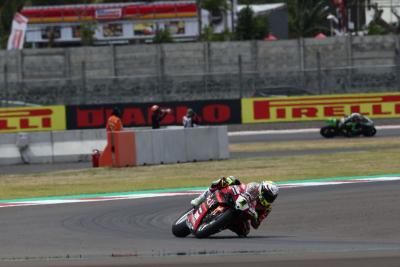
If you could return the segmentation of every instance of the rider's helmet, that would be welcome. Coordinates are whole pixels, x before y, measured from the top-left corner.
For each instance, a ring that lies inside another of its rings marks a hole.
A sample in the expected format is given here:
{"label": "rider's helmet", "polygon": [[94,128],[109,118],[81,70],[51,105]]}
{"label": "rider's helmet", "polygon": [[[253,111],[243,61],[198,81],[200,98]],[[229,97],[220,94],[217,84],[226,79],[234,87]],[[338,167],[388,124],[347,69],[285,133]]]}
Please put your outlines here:
{"label": "rider's helmet", "polygon": [[350,116],[350,117],[352,120],[357,121],[361,119],[362,117],[363,116],[359,113],[352,113]]}
{"label": "rider's helmet", "polygon": [[160,110],[160,107],[158,105],[154,105],[151,107],[151,111],[154,113],[159,110]]}
{"label": "rider's helmet", "polygon": [[192,117],[194,114],[194,113],[193,109],[189,108],[187,111],[187,115],[188,117]]}
{"label": "rider's helmet", "polygon": [[271,181],[263,181],[259,186],[259,196],[260,202],[263,206],[267,206],[272,203],[273,203],[276,198],[277,198],[279,191],[279,189],[277,185]]}
{"label": "rider's helmet", "polygon": [[121,117],[121,111],[118,107],[114,107],[112,113],[112,115],[119,117]]}
{"label": "rider's helmet", "polygon": [[237,180],[238,179],[234,176],[228,176],[224,179],[228,182],[229,185],[235,184],[235,183]]}

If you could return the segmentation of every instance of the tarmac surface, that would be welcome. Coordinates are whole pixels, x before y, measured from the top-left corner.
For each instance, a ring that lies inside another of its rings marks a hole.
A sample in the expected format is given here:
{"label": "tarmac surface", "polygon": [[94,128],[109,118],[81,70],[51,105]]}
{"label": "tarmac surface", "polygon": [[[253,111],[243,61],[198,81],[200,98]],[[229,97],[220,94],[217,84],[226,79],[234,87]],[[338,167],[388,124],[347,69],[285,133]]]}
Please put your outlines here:
{"label": "tarmac surface", "polygon": [[[375,182],[364,184],[350,184],[302,188],[283,189],[270,216],[258,230],[252,230],[248,238],[237,238],[233,233],[226,231],[208,239],[200,240],[190,237],[181,239],[173,236],[171,232],[171,224],[188,206],[191,196],[170,197],[73,204],[4,208],[0,209],[0,266],[14,267],[79,266],[215,266],[241,266],[245,265],[258,266],[367,266],[400,266],[400,182]],[[318,133],[297,133],[290,134],[239,136],[230,137],[230,142],[258,142],[294,140],[313,140],[321,138]],[[75,164],[0,166],[0,173],[26,173],[65,169],[89,167],[89,163]],[[384,136],[400,136],[400,130],[385,130],[378,132],[377,138]],[[232,154],[233,157],[257,156],[253,154]],[[328,151],[321,150],[308,153],[332,153],[332,149]],[[277,152],[278,153],[305,153],[300,151]],[[338,148],[338,152],[346,151],[346,148]],[[256,127],[248,130],[261,130]],[[260,152],[258,156],[268,155]],[[308,127],[316,127],[312,123]]]}
{"label": "tarmac surface", "polygon": [[0,266],[173,266],[241,266],[251,263],[253,267],[269,264],[276,266],[354,266],[400,266],[400,233],[399,229],[400,182],[375,182],[364,184],[352,184],[301,188],[283,189],[270,216],[258,230],[253,230],[247,238],[238,238],[229,230],[207,239],[198,240],[193,237],[181,238],[174,237],[171,232],[171,224],[188,206],[191,196],[187,196],[61,205],[7,208],[1,209],[0,216]]}

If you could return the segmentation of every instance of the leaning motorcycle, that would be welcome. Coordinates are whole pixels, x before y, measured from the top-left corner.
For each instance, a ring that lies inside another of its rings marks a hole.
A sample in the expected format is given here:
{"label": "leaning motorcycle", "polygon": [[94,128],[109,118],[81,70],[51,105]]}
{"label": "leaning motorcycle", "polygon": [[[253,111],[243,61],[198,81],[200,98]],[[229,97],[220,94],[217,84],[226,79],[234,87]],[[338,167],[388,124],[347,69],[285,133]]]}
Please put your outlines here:
{"label": "leaning motorcycle", "polygon": [[240,194],[240,186],[229,186],[231,187],[224,188],[208,195],[205,199],[199,206],[191,208],[180,216],[172,225],[172,233],[177,237],[185,237],[191,234],[198,238],[204,238],[220,232],[231,227],[235,220],[243,220],[245,216],[244,216],[243,211],[248,208],[247,200],[242,196]]}
{"label": "leaning motorcycle", "polygon": [[330,118],[332,119],[327,120],[327,125],[320,129],[320,133],[323,137],[328,138],[332,138],[336,136],[340,136],[353,137],[362,135],[366,137],[370,137],[374,136],[377,132],[374,123],[370,118],[364,117],[361,121],[357,123],[356,128],[355,126],[353,130],[349,127],[344,127],[340,126],[340,120],[335,118]]}

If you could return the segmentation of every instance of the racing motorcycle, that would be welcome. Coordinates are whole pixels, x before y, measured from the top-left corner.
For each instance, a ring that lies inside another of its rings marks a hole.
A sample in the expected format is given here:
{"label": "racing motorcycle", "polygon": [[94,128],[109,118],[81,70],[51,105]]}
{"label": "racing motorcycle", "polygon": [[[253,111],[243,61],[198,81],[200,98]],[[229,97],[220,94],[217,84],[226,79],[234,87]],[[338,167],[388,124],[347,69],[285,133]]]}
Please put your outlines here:
{"label": "racing motorcycle", "polygon": [[336,136],[340,136],[351,137],[358,136],[362,135],[366,137],[371,137],[375,135],[377,131],[372,120],[366,117],[364,117],[361,121],[357,122],[356,126],[353,130],[351,126],[344,127],[340,125],[340,119],[332,118],[327,121],[327,125],[320,129],[320,133],[323,137],[328,138],[332,138]]}
{"label": "racing motorcycle", "polygon": [[227,229],[234,231],[234,228],[238,220],[246,220],[245,210],[249,208],[247,199],[240,195],[242,188],[236,185],[227,187],[209,194],[199,206],[191,208],[180,216],[172,225],[172,233],[177,237],[185,237],[191,234],[198,238],[204,238],[212,235]]}

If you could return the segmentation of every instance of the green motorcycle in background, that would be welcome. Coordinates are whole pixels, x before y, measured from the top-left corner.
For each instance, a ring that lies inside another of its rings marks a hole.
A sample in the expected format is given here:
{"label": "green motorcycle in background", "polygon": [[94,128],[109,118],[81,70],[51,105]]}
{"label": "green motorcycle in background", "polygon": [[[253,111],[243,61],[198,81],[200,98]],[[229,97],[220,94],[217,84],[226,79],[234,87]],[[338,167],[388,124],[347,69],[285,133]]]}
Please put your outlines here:
{"label": "green motorcycle in background", "polygon": [[323,137],[328,138],[332,138],[336,136],[340,136],[351,137],[360,136],[362,135],[366,137],[371,137],[375,135],[377,131],[375,127],[374,122],[370,119],[364,116],[363,119],[357,122],[349,122],[345,124],[340,121],[342,120],[334,118],[327,119],[327,125],[320,129],[320,133]]}

